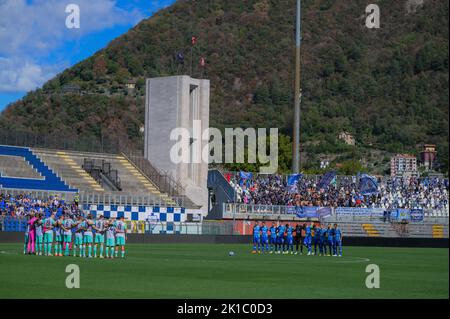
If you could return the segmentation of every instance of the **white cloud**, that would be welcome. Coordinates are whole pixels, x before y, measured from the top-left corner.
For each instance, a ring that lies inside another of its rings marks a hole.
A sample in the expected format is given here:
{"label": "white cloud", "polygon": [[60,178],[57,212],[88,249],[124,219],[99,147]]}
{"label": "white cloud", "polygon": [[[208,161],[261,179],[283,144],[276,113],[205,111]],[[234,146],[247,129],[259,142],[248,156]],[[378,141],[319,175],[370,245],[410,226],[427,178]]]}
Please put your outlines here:
{"label": "white cloud", "polygon": [[25,61],[21,59],[13,58],[0,58],[0,92],[11,92],[30,91],[35,89],[51,78],[57,73],[57,69],[60,69],[61,65],[41,66],[36,64],[31,61]]}
{"label": "white cloud", "polygon": [[[33,50],[33,54],[44,54],[58,46],[63,41],[77,38],[86,34],[106,29],[116,25],[135,24],[143,18],[142,14],[137,10],[128,11],[118,8],[115,1],[107,0],[36,0],[28,4],[25,0],[0,0],[0,54],[4,55],[17,54],[22,54],[27,50]],[[79,5],[80,11],[80,29],[68,29],[65,24],[66,18],[69,14],[65,12],[66,6],[71,3]]]}
{"label": "white cloud", "polygon": [[[42,65],[41,61],[45,61],[48,56],[66,42],[71,40],[75,40],[87,34],[107,29],[119,25],[136,25],[144,16],[136,9],[126,11],[116,6],[116,1],[110,0],[35,0],[31,1],[21,0],[0,0],[0,92],[15,92],[32,90],[41,85],[61,70],[61,61],[43,62],[50,65]],[[80,9],[80,29],[67,29],[66,24],[66,19],[69,14],[65,12],[66,6],[73,3],[78,5]]]}

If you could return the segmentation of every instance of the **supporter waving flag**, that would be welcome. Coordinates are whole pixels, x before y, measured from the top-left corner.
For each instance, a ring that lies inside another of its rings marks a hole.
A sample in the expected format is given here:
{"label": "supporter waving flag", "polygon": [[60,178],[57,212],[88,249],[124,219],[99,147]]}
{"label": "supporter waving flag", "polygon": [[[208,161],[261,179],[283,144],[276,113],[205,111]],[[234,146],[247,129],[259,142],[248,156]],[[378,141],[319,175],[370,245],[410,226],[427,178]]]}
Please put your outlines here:
{"label": "supporter waving flag", "polygon": [[290,193],[294,193],[298,192],[298,184],[303,175],[301,174],[293,174],[288,176],[287,186],[288,190]]}
{"label": "supporter waving flag", "polygon": [[248,172],[240,171],[239,175],[240,179],[239,183],[241,187],[242,186],[245,184],[247,187],[249,186],[247,182],[247,181],[252,179],[253,178],[253,174],[250,172]]}
{"label": "supporter waving flag", "polygon": [[378,193],[378,183],[376,178],[367,174],[361,174],[360,176],[359,183],[360,193],[363,195],[370,195]]}
{"label": "supporter waving flag", "polygon": [[317,186],[318,189],[323,189],[325,188],[335,179],[336,175],[336,171],[332,170],[323,175]]}

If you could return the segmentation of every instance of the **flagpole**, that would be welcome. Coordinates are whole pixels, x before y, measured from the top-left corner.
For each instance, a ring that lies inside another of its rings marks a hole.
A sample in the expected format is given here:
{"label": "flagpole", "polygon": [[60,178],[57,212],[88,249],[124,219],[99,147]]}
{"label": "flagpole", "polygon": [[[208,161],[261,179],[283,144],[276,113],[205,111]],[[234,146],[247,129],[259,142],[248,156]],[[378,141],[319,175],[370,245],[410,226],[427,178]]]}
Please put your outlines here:
{"label": "flagpole", "polygon": [[296,43],[295,54],[295,70],[294,103],[294,121],[293,125],[294,129],[293,136],[293,152],[292,173],[299,173],[300,169],[300,109],[301,97],[300,74],[300,56],[301,34],[301,0],[297,0],[296,21],[296,34],[295,39]]}
{"label": "flagpole", "polygon": [[191,56],[190,63],[191,61],[190,68],[190,75],[192,78],[193,63],[193,44],[191,47]]}

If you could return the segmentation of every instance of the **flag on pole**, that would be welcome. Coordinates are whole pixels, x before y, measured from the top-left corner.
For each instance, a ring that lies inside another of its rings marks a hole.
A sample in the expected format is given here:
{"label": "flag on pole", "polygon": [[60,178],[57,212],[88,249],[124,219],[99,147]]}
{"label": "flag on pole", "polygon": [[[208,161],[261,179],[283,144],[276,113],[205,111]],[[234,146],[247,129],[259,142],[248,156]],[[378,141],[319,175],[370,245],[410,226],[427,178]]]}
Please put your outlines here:
{"label": "flag on pole", "polygon": [[336,171],[332,170],[324,174],[319,182],[317,186],[318,189],[323,189],[327,187],[335,178],[336,176]]}
{"label": "flag on pole", "polygon": [[298,184],[303,175],[301,174],[293,174],[288,176],[287,187],[289,192],[291,193],[295,193],[298,192]]}
{"label": "flag on pole", "polygon": [[361,174],[360,177],[359,182],[360,180],[359,186],[361,194],[366,195],[370,195],[377,194],[378,192],[378,183],[376,178],[367,174]]}
{"label": "flag on pole", "polygon": [[184,64],[184,55],[182,51],[179,51],[176,55],[177,62],[181,64]]}

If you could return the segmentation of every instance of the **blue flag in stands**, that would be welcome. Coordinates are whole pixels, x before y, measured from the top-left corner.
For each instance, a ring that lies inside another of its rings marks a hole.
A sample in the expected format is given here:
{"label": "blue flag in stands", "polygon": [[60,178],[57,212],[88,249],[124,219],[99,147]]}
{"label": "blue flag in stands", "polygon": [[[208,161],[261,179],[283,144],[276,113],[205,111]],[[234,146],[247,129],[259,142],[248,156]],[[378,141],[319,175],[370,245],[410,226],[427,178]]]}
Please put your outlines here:
{"label": "blue flag in stands", "polygon": [[336,171],[333,170],[328,172],[323,175],[317,186],[318,189],[326,188],[335,178],[336,176]]}
{"label": "blue flag in stands", "polygon": [[240,171],[240,178],[245,179],[251,179],[253,176],[251,172],[248,172]]}
{"label": "blue flag in stands", "polygon": [[240,177],[240,179],[239,183],[241,187],[245,182],[247,186],[250,186],[246,182],[247,180],[252,179],[253,175],[251,172],[248,172],[240,171],[239,175]]}
{"label": "blue flag in stands", "polygon": [[376,178],[367,174],[361,174],[360,177],[359,181],[360,181],[359,185],[360,191],[362,195],[370,195],[378,193],[378,183]]}
{"label": "blue flag in stands", "polygon": [[287,186],[290,193],[294,193],[297,192],[298,188],[298,183],[300,179],[301,179],[303,175],[301,174],[293,174],[288,176]]}

